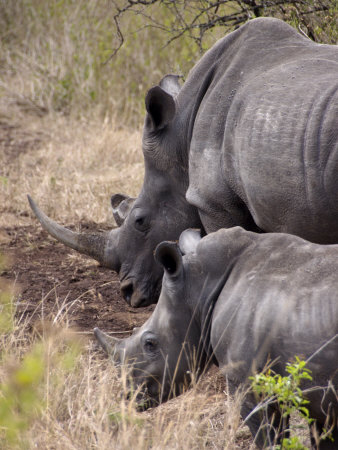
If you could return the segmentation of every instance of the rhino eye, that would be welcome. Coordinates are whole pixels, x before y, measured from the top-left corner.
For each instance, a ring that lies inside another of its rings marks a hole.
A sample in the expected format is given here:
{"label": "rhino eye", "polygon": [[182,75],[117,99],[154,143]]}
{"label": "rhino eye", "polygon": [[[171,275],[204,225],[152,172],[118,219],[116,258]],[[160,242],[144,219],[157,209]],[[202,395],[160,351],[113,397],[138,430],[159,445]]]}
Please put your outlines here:
{"label": "rhino eye", "polygon": [[139,218],[135,220],[135,224],[139,227],[142,227],[144,223],[144,218]]}
{"label": "rhino eye", "polygon": [[144,347],[146,351],[146,352],[150,353],[154,353],[156,351],[157,345],[156,341],[155,340],[151,338],[147,338],[144,343]]}
{"label": "rhino eye", "polygon": [[146,217],[147,216],[139,216],[135,218],[134,225],[137,230],[142,232],[147,230],[148,228],[148,221]]}

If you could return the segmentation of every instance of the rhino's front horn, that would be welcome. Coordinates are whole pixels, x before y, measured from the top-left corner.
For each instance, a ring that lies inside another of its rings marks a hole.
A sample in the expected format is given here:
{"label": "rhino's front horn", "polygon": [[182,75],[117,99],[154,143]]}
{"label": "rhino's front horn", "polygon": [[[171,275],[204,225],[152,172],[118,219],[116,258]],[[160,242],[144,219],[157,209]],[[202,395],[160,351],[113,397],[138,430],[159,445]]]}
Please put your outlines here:
{"label": "rhino's front horn", "polygon": [[102,233],[82,233],[74,232],[66,228],[61,226],[51,219],[41,211],[30,196],[28,195],[28,200],[31,208],[45,230],[55,238],[67,246],[93,258],[100,262],[102,265],[117,271],[119,270],[119,264],[114,247],[117,237],[118,229]]}
{"label": "rhino's front horn", "polygon": [[98,328],[97,327],[93,330],[96,338],[99,343],[108,355],[112,356],[114,353],[115,346],[120,340],[117,338],[112,337],[103,332]]}

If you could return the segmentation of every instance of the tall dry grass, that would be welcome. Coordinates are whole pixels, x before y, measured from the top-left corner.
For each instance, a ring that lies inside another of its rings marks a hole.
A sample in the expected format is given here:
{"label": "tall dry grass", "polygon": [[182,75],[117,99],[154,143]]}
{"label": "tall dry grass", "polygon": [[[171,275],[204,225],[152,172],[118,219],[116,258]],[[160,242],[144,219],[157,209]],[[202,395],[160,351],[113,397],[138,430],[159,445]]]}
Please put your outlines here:
{"label": "tall dry grass", "polygon": [[[28,333],[29,320],[19,316],[14,323],[13,329],[0,337],[0,385],[2,394],[10,391],[8,387],[16,386],[15,394],[22,404],[13,402],[16,407],[11,421],[2,421],[0,429],[0,444],[2,449],[26,448],[63,449],[128,449],[132,448],[143,449],[154,448],[193,449],[206,448],[247,449],[254,448],[247,428],[242,425],[239,416],[239,400],[228,397],[225,386],[219,375],[214,373],[207,375],[182,396],[141,414],[136,410],[135,397],[125,400],[127,372],[120,373],[97,350],[91,341],[68,329],[67,313],[56,309],[44,323],[34,325],[34,333]],[[17,375],[22,370],[23,365],[30,370],[34,368],[38,382],[31,381],[29,398],[25,393],[27,382],[21,383]],[[5,427],[12,426],[16,432],[9,441],[4,439]],[[19,417],[24,421],[18,428],[15,419]],[[0,419],[3,403],[3,396],[0,400]],[[27,354],[31,365],[27,367]]]}
{"label": "tall dry grass", "polygon": [[143,161],[140,132],[117,127],[112,121],[107,120],[102,123],[97,120],[77,120],[55,115],[41,118],[37,121],[29,117],[10,122],[6,121],[0,123],[0,131],[9,135],[0,144],[0,225],[35,223],[27,202],[27,194],[31,195],[47,213],[57,220],[68,223],[77,223],[81,220],[113,223],[110,204],[110,196],[117,192],[124,192],[136,196],[143,181]]}

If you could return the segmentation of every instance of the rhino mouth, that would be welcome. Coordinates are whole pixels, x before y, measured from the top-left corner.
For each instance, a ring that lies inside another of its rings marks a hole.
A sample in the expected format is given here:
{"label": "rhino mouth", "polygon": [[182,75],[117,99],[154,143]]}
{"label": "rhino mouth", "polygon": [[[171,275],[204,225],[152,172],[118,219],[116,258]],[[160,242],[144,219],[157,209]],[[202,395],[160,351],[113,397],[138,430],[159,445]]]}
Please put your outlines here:
{"label": "rhino mouth", "polygon": [[139,288],[137,285],[137,280],[131,277],[129,278],[120,279],[121,283],[120,291],[121,289],[121,294],[130,307],[136,308],[148,306],[157,302],[160,294],[162,284],[162,280],[160,279],[156,282],[154,287],[152,288],[152,283],[148,283],[144,288]]}
{"label": "rhino mouth", "polygon": [[138,412],[142,412],[147,410],[158,406],[161,404],[160,397],[158,390],[162,390],[159,385],[159,389],[155,389],[157,394],[151,392],[151,386],[149,390],[145,383],[144,383],[136,389],[136,393],[134,388],[129,383],[128,389],[130,389],[121,396],[129,402],[133,402],[135,407]]}
{"label": "rhino mouth", "polygon": [[[157,407],[160,403],[160,402],[148,395],[146,391],[137,394],[135,398],[135,402],[136,410],[139,412],[143,412],[151,408]],[[132,394],[128,393],[126,397],[128,401],[132,399]]]}

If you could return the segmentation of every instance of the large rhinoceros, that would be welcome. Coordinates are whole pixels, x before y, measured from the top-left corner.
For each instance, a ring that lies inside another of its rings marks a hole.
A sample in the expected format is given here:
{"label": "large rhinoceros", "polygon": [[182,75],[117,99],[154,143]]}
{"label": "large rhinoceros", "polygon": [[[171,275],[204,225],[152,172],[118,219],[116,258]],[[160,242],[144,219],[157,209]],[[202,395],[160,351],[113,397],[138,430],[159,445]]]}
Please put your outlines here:
{"label": "large rhinoceros", "polygon": [[[314,379],[304,383],[310,416],[315,419],[318,432],[332,428],[333,444],[330,440],[322,442],[320,448],[337,449],[338,442],[338,245],[325,246],[308,242],[296,236],[280,233],[257,234],[236,227],[211,233],[200,240],[194,238],[194,231],[188,230],[182,234],[179,243],[163,242],[156,248],[155,257],[164,269],[162,289],[158,304],[150,318],[128,338],[120,340],[112,338],[98,329],[93,331],[104,348],[118,363],[131,365],[134,388],[142,387],[146,402],[160,402],[181,391],[191,372],[201,373],[209,361],[214,361],[227,378],[231,392],[246,384],[250,375],[262,371],[268,362],[275,372],[284,376],[286,363],[296,355],[305,359]],[[276,436],[281,417],[277,403],[270,405],[265,416],[271,425],[267,434],[259,432],[263,420],[259,413],[252,413],[258,401],[250,391],[246,395],[241,411],[259,446],[269,445],[283,436],[283,430]]]}
{"label": "large rhinoceros", "polygon": [[64,230],[39,212],[36,206],[31,203],[42,224],[52,235],[72,248],[92,256],[105,265],[120,273],[122,293],[129,304],[136,307],[156,302],[159,294],[162,272],[153,259],[154,248],[160,241],[177,239],[184,229],[198,227],[206,233],[238,225],[252,231],[285,232],[297,235],[317,243],[338,243],[338,47],[314,43],[283,22],[276,19],[260,18],[249,22],[217,42],[193,68],[181,89],[176,76],[169,75],[149,91],[145,101],[147,113],[144,126],[143,143],[145,174],[143,186],[137,200],[116,193],[112,198],[113,211],[120,227],[104,235],[83,236]]}

